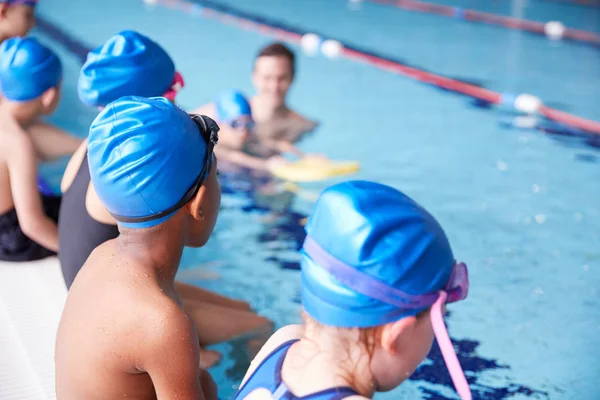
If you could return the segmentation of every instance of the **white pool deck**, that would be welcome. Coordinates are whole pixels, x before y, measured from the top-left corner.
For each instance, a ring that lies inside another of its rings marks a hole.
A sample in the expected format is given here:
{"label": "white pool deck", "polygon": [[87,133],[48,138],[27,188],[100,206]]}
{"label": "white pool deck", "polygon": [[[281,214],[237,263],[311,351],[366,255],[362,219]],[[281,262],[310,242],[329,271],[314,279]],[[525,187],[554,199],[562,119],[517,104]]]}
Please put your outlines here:
{"label": "white pool deck", "polygon": [[54,257],[35,262],[19,263],[10,263],[0,262],[0,400],[47,400],[56,398],[54,387],[54,346],[57,328],[67,292],[57,258]]}

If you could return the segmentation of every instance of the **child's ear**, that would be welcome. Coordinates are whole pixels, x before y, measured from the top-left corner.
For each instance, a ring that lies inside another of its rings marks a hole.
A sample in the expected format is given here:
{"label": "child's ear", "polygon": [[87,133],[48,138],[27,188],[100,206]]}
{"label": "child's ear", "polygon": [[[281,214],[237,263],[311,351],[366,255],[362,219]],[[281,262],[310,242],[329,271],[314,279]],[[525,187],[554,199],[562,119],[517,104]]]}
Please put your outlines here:
{"label": "child's ear", "polygon": [[409,339],[412,335],[417,322],[417,317],[413,316],[408,316],[394,322],[384,325],[382,329],[381,339],[381,347],[388,353],[392,355],[396,355],[400,347],[400,343],[404,341],[403,339],[405,338]]}
{"label": "child's ear", "polygon": [[47,108],[51,106],[55,99],[58,94],[59,87],[52,87],[44,92],[41,97],[42,103],[45,108]]}
{"label": "child's ear", "polygon": [[189,212],[195,220],[203,220],[204,216],[202,210],[202,205],[204,201],[206,194],[206,186],[202,185],[198,191],[198,192],[190,202],[188,202]]}

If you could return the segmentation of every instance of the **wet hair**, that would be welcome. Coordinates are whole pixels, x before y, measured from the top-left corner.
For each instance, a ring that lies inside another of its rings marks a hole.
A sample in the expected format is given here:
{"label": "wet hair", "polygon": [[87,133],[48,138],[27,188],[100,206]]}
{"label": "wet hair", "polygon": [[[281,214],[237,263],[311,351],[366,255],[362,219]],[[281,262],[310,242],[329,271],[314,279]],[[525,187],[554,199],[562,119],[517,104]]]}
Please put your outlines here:
{"label": "wet hair", "polygon": [[281,57],[285,58],[289,61],[291,70],[291,76],[294,77],[295,73],[295,55],[287,46],[280,42],[274,42],[262,48],[256,56],[255,61],[262,57]]}
{"label": "wet hair", "polygon": [[[357,328],[359,331],[358,343],[351,343],[349,340],[345,339],[339,342],[345,347],[349,357],[350,348],[355,344],[360,345],[364,350],[364,356],[369,358],[367,365],[370,366],[376,347],[377,342],[380,340],[382,331],[380,326],[374,326],[376,327],[361,328]],[[302,314],[302,318],[304,322],[304,327],[310,326],[314,330],[328,330],[334,334],[351,328],[344,328],[324,325],[312,318],[304,311]],[[355,381],[355,377],[360,373],[356,367],[346,370],[347,376],[343,377],[349,380],[350,386],[360,393],[366,393],[371,390],[371,387],[362,387]],[[303,339],[307,339],[303,334]]]}

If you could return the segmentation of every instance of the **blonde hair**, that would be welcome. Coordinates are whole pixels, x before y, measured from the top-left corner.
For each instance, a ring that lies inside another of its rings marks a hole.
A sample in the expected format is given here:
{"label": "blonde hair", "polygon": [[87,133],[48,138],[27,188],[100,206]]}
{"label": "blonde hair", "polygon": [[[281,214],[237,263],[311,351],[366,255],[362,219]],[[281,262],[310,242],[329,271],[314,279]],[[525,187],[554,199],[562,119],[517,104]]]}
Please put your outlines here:
{"label": "blonde hair", "polygon": [[[364,328],[348,328],[332,326],[322,324],[314,319],[307,313],[304,310],[301,315],[304,322],[303,327],[302,339],[315,343],[312,339],[307,337],[306,332],[309,331],[317,332],[331,338],[337,338],[341,348],[345,350],[347,355],[344,359],[352,359],[352,350],[357,344],[361,352],[360,357],[367,357],[367,364],[369,367],[373,358],[377,343],[380,339],[382,330],[381,326],[377,326]],[[347,376],[343,377],[349,381],[350,385],[360,393],[368,393],[372,391],[372,387],[362,387],[355,378],[364,371],[357,371],[357,364],[353,367],[346,370]],[[358,330],[358,340],[349,338],[349,333],[353,330]]]}

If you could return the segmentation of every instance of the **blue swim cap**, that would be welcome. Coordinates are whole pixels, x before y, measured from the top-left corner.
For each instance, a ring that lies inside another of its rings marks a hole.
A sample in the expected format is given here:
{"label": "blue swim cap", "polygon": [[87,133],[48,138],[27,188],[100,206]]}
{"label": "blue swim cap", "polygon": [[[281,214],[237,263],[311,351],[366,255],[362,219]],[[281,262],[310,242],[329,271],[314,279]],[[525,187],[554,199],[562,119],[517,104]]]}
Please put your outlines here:
{"label": "blue swim cap", "polygon": [[[110,213],[129,218],[147,217],[167,210],[179,202],[198,179],[205,163],[207,146],[198,126],[189,115],[166,99],[161,97],[149,98],[127,96],[107,105],[94,120],[90,128],[88,143],[88,158],[91,180],[100,200]],[[118,222],[123,226],[133,228],[145,228],[160,224],[175,214],[176,210],[170,214],[147,222],[126,223]]]}
{"label": "blue swim cap", "polygon": [[62,67],[59,58],[48,48],[32,37],[14,37],[4,41],[0,46],[0,92],[8,99],[12,101],[28,101],[40,97],[45,91],[58,85],[62,78]]}
{"label": "blue swim cap", "polygon": [[[348,181],[328,188],[322,193],[306,226],[307,235],[328,254],[359,271],[409,295],[418,296],[444,289],[450,278],[455,262],[447,237],[435,218],[409,197],[391,187],[368,181]],[[305,247],[301,252],[302,299],[305,310],[312,318],[326,325],[342,327],[372,327],[395,321],[407,316],[415,315],[427,307],[408,309],[402,309],[356,292],[341,283],[315,261],[318,257]]]}
{"label": "blue swim cap", "polygon": [[38,0],[0,0],[0,3],[7,3],[11,5],[16,5],[21,4],[26,5],[31,7],[35,7],[37,4]]}
{"label": "blue swim cap", "polygon": [[169,90],[175,75],[175,66],[172,60],[162,47],[145,36],[133,31],[126,30],[112,37],[103,45],[95,49],[88,54],[87,59],[81,70],[78,85],[78,91],[81,101],[90,106],[103,106],[124,96],[134,96],[153,97],[162,96]]}
{"label": "blue swim cap", "polygon": [[241,117],[247,116],[251,116],[251,107],[246,97],[239,91],[232,90],[221,93],[217,99],[216,106],[217,115],[219,120],[227,123],[235,120]]}

